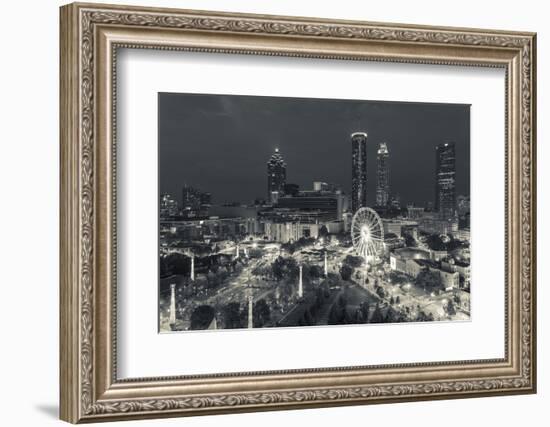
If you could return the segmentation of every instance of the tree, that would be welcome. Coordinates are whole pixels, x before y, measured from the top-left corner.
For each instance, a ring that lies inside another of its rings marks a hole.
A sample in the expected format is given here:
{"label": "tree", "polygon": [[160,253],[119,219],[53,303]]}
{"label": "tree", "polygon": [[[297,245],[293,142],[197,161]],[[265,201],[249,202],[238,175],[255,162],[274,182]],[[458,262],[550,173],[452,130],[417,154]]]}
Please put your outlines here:
{"label": "tree", "polygon": [[166,261],[164,257],[161,256],[159,260],[159,273],[161,278],[167,277],[173,274],[171,269]]}
{"label": "tree", "polygon": [[172,253],[164,258],[164,263],[163,261],[165,271],[169,271],[173,274],[188,276],[190,273],[190,259],[191,258],[179,253]]}
{"label": "tree", "polygon": [[438,274],[427,269],[420,272],[416,279],[417,286],[421,287],[427,290],[431,291],[441,287],[441,283],[440,278]]}
{"label": "tree", "polygon": [[454,302],[458,305],[460,306],[462,301],[461,302],[461,298],[460,295],[456,294],[453,297]]}
{"label": "tree", "polygon": [[208,287],[209,289],[213,289],[219,286],[221,283],[220,277],[216,274],[212,272],[209,272],[207,275],[207,279]]}
{"label": "tree", "polygon": [[290,279],[296,279],[299,273],[299,268],[297,263],[294,258],[287,258],[279,257],[272,263],[272,271],[277,281],[279,281],[285,278]]}
{"label": "tree", "polygon": [[347,281],[348,281],[351,279],[353,272],[353,268],[346,264],[345,264],[341,266],[340,273],[342,280]]}
{"label": "tree", "polygon": [[391,296],[390,301],[390,305],[394,305],[395,304],[395,300],[393,296]]}
{"label": "tree", "polygon": [[308,270],[308,274],[311,279],[317,279],[322,277],[323,275],[323,270],[320,266],[316,265],[312,265],[306,270]]}
{"label": "tree", "polygon": [[406,282],[408,282],[409,279],[404,276],[405,275],[400,274],[395,271],[391,271],[390,276],[390,282],[393,284],[402,284]]}
{"label": "tree", "polygon": [[430,249],[438,251],[442,251],[446,250],[446,245],[438,234],[431,234],[426,238],[426,243]]}
{"label": "tree", "polygon": [[213,307],[209,305],[200,305],[192,312],[190,322],[190,328],[193,330],[207,329],[213,320],[215,315],[215,311]]}
{"label": "tree", "polygon": [[380,286],[379,285],[376,289],[376,292],[379,297],[383,299],[385,298],[386,294],[386,293],[382,287]]}
{"label": "tree", "polygon": [[370,307],[368,301],[365,301],[360,304],[360,308],[364,322],[368,322],[369,321],[369,317]]}
{"label": "tree", "polygon": [[313,316],[309,308],[307,308],[304,312],[303,316],[305,325],[314,325],[315,323]]}
{"label": "tree", "polygon": [[370,320],[371,323],[383,323],[384,319],[384,317],[380,308],[379,304],[377,303],[375,307],[375,309]]}
{"label": "tree", "polygon": [[396,305],[397,304],[400,304],[401,303],[400,296],[397,296],[395,300]]}
{"label": "tree", "polygon": [[329,314],[328,324],[331,325],[335,325],[340,324],[341,318],[341,313],[342,309],[336,304],[333,304]]}
{"label": "tree", "polygon": [[271,318],[271,311],[269,306],[266,301],[262,298],[255,303],[253,307],[253,311],[254,325],[256,327],[262,327],[269,323]]}
{"label": "tree", "polygon": [[423,310],[420,310],[418,313],[416,320],[417,321],[426,322],[435,320],[434,319],[433,314],[431,313],[426,314]]}
{"label": "tree", "polygon": [[237,302],[231,302],[225,305],[223,309],[224,323],[226,329],[233,329],[241,327],[240,308],[240,304]]}
{"label": "tree", "polygon": [[387,311],[384,319],[384,323],[395,323],[397,318],[395,310],[391,307],[389,307]]}
{"label": "tree", "polygon": [[448,315],[455,315],[456,313],[456,309],[453,300],[449,300],[445,308],[445,312],[446,311]]}
{"label": "tree", "polygon": [[348,265],[354,268],[358,268],[362,266],[363,264],[363,258],[358,256],[348,255],[347,255],[343,262]]}
{"label": "tree", "polygon": [[337,302],[339,307],[344,308],[345,308],[347,304],[347,300],[344,294],[341,294],[338,298]]}
{"label": "tree", "polygon": [[416,247],[418,246],[416,241],[412,235],[408,233],[407,232],[404,236],[405,240],[405,245],[408,247]]}

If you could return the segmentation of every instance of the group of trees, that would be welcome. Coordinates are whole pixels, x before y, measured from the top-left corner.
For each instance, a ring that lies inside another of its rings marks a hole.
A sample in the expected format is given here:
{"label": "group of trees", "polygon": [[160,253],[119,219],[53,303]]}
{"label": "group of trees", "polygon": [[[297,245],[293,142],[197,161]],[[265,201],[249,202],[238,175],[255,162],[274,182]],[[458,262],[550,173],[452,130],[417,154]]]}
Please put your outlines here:
{"label": "group of trees", "polygon": [[414,237],[409,233],[405,233],[403,234],[405,241],[405,246],[408,247],[417,247],[418,245],[418,244]]}
{"label": "group of trees", "polygon": [[[279,282],[283,280],[292,281],[296,281],[299,275],[299,266],[295,258],[289,257],[288,258],[282,257],[278,257],[271,265],[271,273],[275,279]],[[304,282],[308,282],[317,279],[322,278],[324,274],[322,267],[318,265],[307,265],[302,265],[302,277]],[[268,274],[270,273],[263,268],[258,268],[253,271],[253,275],[257,273],[260,275]]]}
{"label": "group of trees", "polygon": [[428,291],[434,291],[442,289],[442,285],[439,274],[428,269],[421,271],[418,275],[415,280],[416,285]]}
{"label": "group of trees", "polygon": [[426,236],[426,244],[430,249],[438,251],[452,251],[462,246],[464,244],[459,240],[455,239],[452,235],[444,235],[443,238],[437,234],[430,234]]}
{"label": "group of trees", "polygon": [[340,273],[342,280],[347,281],[351,280],[354,269],[350,266],[344,263],[340,269]]}
{"label": "group of trees", "polygon": [[[210,271],[216,272],[220,268],[224,268],[229,272],[234,271],[238,264],[239,260],[233,260],[230,255],[220,254],[213,254],[201,256],[195,254],[194,262],[195,266],[195,273],[206,273]],[[179,253],[173,253],[164,257],[160,257],[160,277],[166,277],[172,275],[180,275],[188,277],[190,275],[191,265],[191,257],[187,255]]]}
{"label": "group of trees", "polygon": [[403,311],[399,310],[392,306],[383,307],[377,302],[372,310],[368,300],[363,301],[359,306],[349,306],[344,295],[340,295],[336,302],[332,307],[329,316],[328,323],[331,325],[354,324],[377,323],[388,323],[403,322],[407,320],[407,316]]}
{"label": "group of trees", "polygon": [[[248,303],[241,304],[234,301],[222,306],[221,313],[223,320],[224,329],[231,329],[246,328],[248,324]],[[266,300],[262,298],[254,303],[253,308],[253,327],[263,327],[271,325],[271,309]]]}
{"label": "group of trees", "polygon": [[323,282],[316,290],[314,295],[308,299],[301,302],[301,307],[299,307],[300,311],[298,316],[292,319],[288,319],[284,326],[309,326],[318,325],[322,314],[322,308],[330,299],[330,291],[327,283]]}
{"label": "group of trees", "polygon": [[400,296],[398,294],[398,296],[394,298],[393,296],[390,297],[390,301],[389,302],[391,306],[395,305],[399,305],[401,302]]}
{"label": "group of trees", "polygon": [[281,244],[281,249],[285,250],[286,251],[291,255],[295,252],[300,250],[307,246],[314,244],[315,240],[314,238],[310,238],[302,237],[296,241],[290,242],[285,243]]}
{"label": "group of trees", "polygon": [[376,283],[374,287],[376,293],[380,299],[385,299],[387,296],[387,294],[384,288]]}
{"label": "group of trees", "polygon": [[363,263],[363,258],[358,256],[348,255],[343,261],[340,270],[340,276],[343,281],[350,281],[356,268],[362,267]]}
{"label": "group of trees", "polygon": [[281,281],[283,279],[295,280],[299,274],[299,267],[295,259],[290,257],[286,258],[279,256],[272,264],[272,272],[274,276],[277,281]]}
{"label": "group of trees", "polygon": [[456,314],[456,310],[455,301],[454,303],[453,299],[450,299],[444,307],[445,312],[450,316],[454,315]]}
{"label": "group of trees", "polygon": [[215,315],[215,311],[213,307],[209,305],[200,305],[194,309],[191,315],[190,322],[190,329],[194,330],[198,330],[207,329],[213,320]]}
{"label": "group of trees", "polygon": [[410,279],[402,273],[392,270],[389,274],[389,279],[392,284],[403,284],[407,283]]}

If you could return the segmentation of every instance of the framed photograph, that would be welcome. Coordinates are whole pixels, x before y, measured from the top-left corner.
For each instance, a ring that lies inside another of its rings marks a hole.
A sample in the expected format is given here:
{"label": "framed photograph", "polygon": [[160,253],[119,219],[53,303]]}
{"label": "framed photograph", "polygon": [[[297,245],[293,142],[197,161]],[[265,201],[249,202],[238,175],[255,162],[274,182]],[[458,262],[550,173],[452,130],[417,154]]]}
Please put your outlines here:
{"label": "framed photograph", "polygon": [[529,33],[87,4],[73,4],[61,7],[61,280],[60,347],[61,418],[71,423],[527,393],[536,392],[536,233],[535,130],[536,36]]}

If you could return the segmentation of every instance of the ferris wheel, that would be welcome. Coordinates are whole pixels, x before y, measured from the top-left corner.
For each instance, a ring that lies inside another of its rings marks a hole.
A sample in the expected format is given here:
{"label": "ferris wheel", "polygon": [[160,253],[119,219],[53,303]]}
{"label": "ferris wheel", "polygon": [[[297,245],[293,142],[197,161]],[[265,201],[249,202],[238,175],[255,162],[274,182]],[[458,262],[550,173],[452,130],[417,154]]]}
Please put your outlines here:
{"label": "ferris wheel", "polygon": [[378,214],[372,208],[363,207],[358,210],[352,218],[351,231],[352,242],[357,253],[364,258],[369,265],[379,260],[379,257],[383,250],[384,232],[382,222]]}

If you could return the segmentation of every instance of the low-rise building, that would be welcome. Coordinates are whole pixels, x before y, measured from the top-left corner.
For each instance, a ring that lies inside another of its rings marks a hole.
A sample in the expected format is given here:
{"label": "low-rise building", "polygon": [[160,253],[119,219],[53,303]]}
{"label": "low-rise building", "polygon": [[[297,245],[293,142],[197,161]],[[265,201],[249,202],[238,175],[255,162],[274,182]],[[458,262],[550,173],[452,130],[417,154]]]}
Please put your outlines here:
{"label": "low-rise building", "polygon": [[407,269],[407,260],[420,259],[430,259],[430,253],[424,249],[416,248],[412,248],[406,247],[397,249],[390,253],[390,266],[392,270],[408,274]]}
{"label": "low-rise building", "polygon": [[425,212],[422,217],[417,219],[419,225],[419,229],[425,233],[436,234],[450,234],[454,236],[458,234],[458,218],[451,218],[447,219],[443,218],[435,212]]}
{"label": "low-rise building", "polygon": [[448,290],[459,289],[459,276],[458,272],[452,272],[446,271],[442,269],[429,269],[437,273],[438,273],[442,284],[445,290],[450,291]]}
{"label": "low-rise building", "polygon": [[284,223],[266,222],[264,225],[265,229],[265,233],[269,240],[285,243],[296,241],[303,237],[308,238],[317,238],[319,235],[320,224],[316,223],[284,222]]}
{"label": "low-rise building", "polygon": [[469,285],[470,281],[470,264],[467,262],[452,259],[442,261],[441,266],[448,271],[457,272],[464,282],[465,286]]}
{"label": "low-rise building", "polygon": [[391,219],[382,219],[383,227],[385,233],[391,233],[401,237],[403,233],[402,232],[403,228],[408,228],[418,226],[417,222],[404,219],[393,218]]}
{"label": "low-rise building", "polygon": [[404,247],[405,245],[404,239],[392,233],[387,233],[384,235],[383,246],[384,250],[386,254],[396,249]]}

